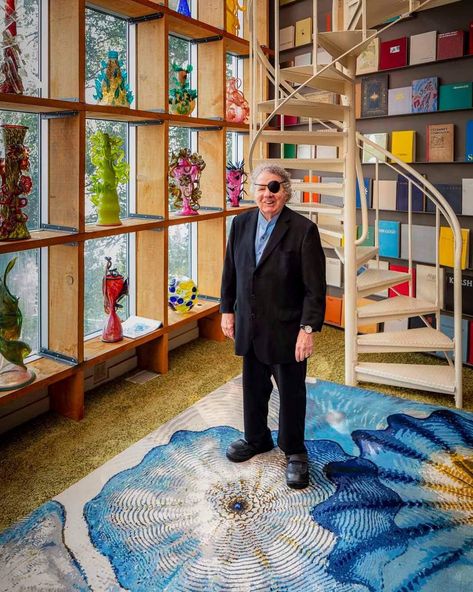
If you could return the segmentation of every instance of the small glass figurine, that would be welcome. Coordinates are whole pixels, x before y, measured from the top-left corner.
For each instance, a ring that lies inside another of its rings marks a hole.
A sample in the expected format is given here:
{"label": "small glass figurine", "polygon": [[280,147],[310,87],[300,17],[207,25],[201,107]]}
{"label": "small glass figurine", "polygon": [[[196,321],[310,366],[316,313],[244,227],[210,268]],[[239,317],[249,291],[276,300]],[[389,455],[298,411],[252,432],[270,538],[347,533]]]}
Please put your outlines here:
{"label": "small glass figurine", "polygon": [[97,104],[129,107],[133,100],[133,93],[129,88],[127,82],[127,75],[123,68],[123,61],[118,60],[118,51],[108,51],[108,62],[101,61],[101,71],[95,80],[95,87],[96,93],[93,97],[99,102]]}
{"label": "small glass figurine", "polygon": [[240,24],[238,16],[238,11],[244,11],[247,9],[243,1],[241,6],[237,0],[226,0],[226,30],[234,35],[238,36],[240,29]]}
{"label": "small glass figurine", "polygon": [[169,92],[169,106],[171,113],[182,115],[190,115],[195,107],[195,101],[197,97],[197,91],[190,88],[190,85],[187,79],[189,73],[193,70],[192,65],[188,64],[185,68],[182,65],[172,62],[172,69],[175,74],[172,79],[174,86]]}
{"label": "small glass figurine", "polygon": [[116,311],[117,308],[123,308],[119,301],[128,294],[128,280],[118,273],[117,269],[112,267],[112,261],[111,257],[105,257],[107,262],[102,283],[102,289],[104,300],[104,307],[105,313],[109,315],[104,327],[102,334],[102,341],[107,342],[115,342],[123,339],[123,334],[121,321]]}
{"label": "small glass figurine", "polygon": [[168,303],[173,310],[180,313],[185,313],[191,310],[197,300],[198,293],[196,285],[193,280],[185,276],[180,277],[175,277],[170,279],[168,289]]}
{"label": "small glass figurine", "polygon": [[241,79],[234,77],[230,77],[226,83],[226,117],[227,121],[238,123],[249,123],[249,105],[242,92],[238,90],[241,85]]}
{"label": "small glass figurine", "polygon": [[229,161],[226,167],[226,187],[227,199],[232,207],[239,207],[239,203],[246,191],[244,190],[243,185],[247,179],[247,175],[244,169],[244,161],[242,160],[241,162],[233,163]]}
{"label": "small glass figurine", "polygon": [[191,16],[191,12],[187,0],[179,0],[178,9],[177,7],[177,12],[185,16],[189,17]]}
{"label": "small glass figurine", "polygon": [[0,392],[24,386],[32,382],[35,378],[35,373],[24,364],[24,358],[32,352],[30,346],[24,342],[19,340],[22,327],[22,314],[18,304],[19,299],[11,293],[7,285],[7,278],[14,266],[17,258],[16,257],[9,261],[4,273],[3,281],[0,277]]}
{"label": "small glass figurine", "polygon": [[177,215],[185,216],[198,214],[199,204],[199,199],[201,198],[200,183],[200,176],[206,164],[200,155],[196,153],[192,153],[188,148],[182,148],[177,153],[173,152],[171,156],[169,173],[170,177],[169,189],[171,194],[174,198],[174,207],[181,208]]}

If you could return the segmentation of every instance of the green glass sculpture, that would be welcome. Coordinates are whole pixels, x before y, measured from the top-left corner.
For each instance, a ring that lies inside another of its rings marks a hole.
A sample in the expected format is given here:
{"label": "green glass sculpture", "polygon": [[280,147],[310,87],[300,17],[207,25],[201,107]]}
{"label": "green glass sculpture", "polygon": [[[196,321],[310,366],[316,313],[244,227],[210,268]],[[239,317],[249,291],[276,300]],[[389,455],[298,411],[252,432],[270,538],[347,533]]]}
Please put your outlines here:
{"label": "green glass sculpture", "polygon": [[0,391],[10,390],[31,383],[35,378],[34,372],[25,366],[24,359],[31,351],[31,347],[24,342],[19,340],[22,327],[22,314],[18,304],[19,299],[11,293],[7,285],[7,277],[15,265],[17,257],[9,261],[4,273],[3,279],[0,278]]}
{"label": "green glass sculpture", "polygon": [[129,165],[124,159],[125,153],[122,147],[122,138],[98,130],[91,137],[91,160],[95,168],[94,172],[91,176],[92,185],[91,192],[91,200],[97,209],[98,218],[97,225],[114,226],[121,225],[119,199],[117,191],[118,184],[127,182],[129,175]]}
{"label": "green glass sculpture", "polygon": [[171,113],[181,115],[190,115],[194,109],[197,96],[197,91],[190,88],[190,85],[187,79],[189,73],[193,70],[192,65],[188,65],[184,68],[182,65],[172,62],[172,69],[174,73],[172,80],[174,87],[169,90],[169,108]]}

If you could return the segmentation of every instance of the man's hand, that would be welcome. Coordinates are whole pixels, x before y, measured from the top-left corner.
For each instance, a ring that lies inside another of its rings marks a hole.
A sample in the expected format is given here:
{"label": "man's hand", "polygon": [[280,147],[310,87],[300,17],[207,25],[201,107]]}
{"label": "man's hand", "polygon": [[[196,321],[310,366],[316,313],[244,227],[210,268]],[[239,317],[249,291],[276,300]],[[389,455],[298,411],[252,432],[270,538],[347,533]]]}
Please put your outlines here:
{"label": "man's hand", "polygon": [[231,339],[234,339],[234,335],[235,315],[232,313],[222,313],[221,322],[221,327],[223,332],[225,336]]}
{"label": "man's hand", "polygon": [[296,342],[295,355],[296,361],[300,362],[308,358],[312,355],[313,351],[313,334],[307,334],[302,328],[299,332],[298,337]]}

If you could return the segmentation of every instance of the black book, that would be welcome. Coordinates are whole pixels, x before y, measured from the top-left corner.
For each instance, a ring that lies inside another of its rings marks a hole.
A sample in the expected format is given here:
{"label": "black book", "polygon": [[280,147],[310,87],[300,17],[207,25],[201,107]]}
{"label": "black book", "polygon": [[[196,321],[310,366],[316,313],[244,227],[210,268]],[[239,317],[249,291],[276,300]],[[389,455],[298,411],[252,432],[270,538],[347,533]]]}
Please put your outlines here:
{"label": "black book", "polygon": [[[465,270],[462,273],[462,307],[463,313],[473,316],[473,271]],[[454,276],[453,271],[445,269],[445,282],[444,301],[445,309],[449,311],[454,311]]]}

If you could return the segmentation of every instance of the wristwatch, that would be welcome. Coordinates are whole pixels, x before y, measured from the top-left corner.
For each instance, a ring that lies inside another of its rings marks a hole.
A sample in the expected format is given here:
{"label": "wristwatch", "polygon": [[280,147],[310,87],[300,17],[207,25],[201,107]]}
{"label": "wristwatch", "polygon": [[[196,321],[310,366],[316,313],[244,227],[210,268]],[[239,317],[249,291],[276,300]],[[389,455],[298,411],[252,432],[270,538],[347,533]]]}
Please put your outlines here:
{"label": "wristwatch", "polygon": [[301,325],[300,328],[307,334],[311,334],[313,331],[311,326],[309,325]]}

